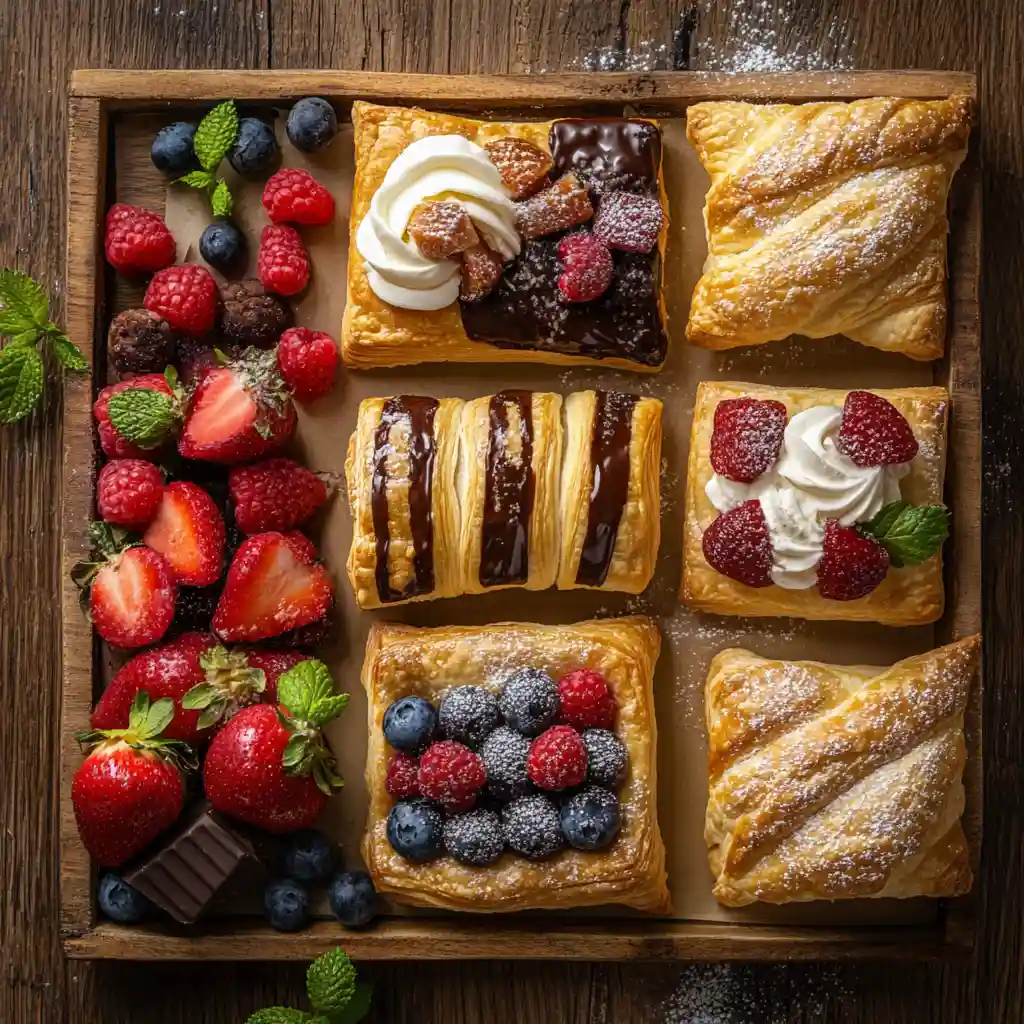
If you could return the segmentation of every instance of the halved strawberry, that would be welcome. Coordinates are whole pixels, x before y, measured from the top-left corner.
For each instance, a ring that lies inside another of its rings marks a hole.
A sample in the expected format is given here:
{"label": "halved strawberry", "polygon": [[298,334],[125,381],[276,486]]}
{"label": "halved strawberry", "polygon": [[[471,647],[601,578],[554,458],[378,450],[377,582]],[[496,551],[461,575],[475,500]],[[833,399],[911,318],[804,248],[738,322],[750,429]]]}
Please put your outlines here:
{"label": "halved strawberry", "polygon": [[219,510],[211,497],[198,484],[182,481],[175,481],[166,487],[155,517],[146,530],[144,540],[147,546],[164,555],[174,571],[177,582],[182,585],[207,586],[218,580],[222,572],[225,537],[225,525]]}
{"label": "halved strawberry", "polygon": [[213,619],[213,628],[218,635],[229,641],[252,641],[278,635],[321,619],[333,603],[333,586],[324,566],[313,560],[314,551],[309,541],[300,536],[270,532],[250,537],[241,544],[228,571],[226,583]]}
{"label": "halved strawberry", "polygon": [[710,448],[711,463],[715,472],[732,480],[749,483],[767,471],[778,458],[787,420],[787,408],[780,402],[742,397],[721,401],[715,409],[713,431]]}
{"label": "halved strawberry", "polygon": [[863,467],[907,463],[915,457],[919,447],[910,424],[894,405],[881,396],[865,391],[850,391],[844,402],[841,428],[837,437],[837,447],[857,465]]}
{"label": "halved strawberry", "polygon": [[826,520],[822,558],[818,567],[818,590],[822,597],[834,600],[852,600],[863,597],[879,586],[887,574],[890,564],[890,555],[876,539],[867,536],[854,527],[842,526],[838,520]]}
{"label": "halved strawberry", "polygon": [[767,523],[759,501],[752,499],[718,516],[704,532],[702,544],[705,558],[711,566],[719,572],[750,587],[766,587],[772,584],[772,548]]}

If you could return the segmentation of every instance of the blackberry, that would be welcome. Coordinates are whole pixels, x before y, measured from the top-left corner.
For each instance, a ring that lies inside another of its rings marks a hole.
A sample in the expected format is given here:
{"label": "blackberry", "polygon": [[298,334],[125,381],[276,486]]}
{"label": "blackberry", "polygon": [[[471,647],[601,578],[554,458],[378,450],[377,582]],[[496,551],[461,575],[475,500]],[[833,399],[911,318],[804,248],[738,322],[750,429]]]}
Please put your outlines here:
{"label": "blackberry", "polygon": [[499,816],[492,811],[475,809],[465,813],[452,815],[446,819],[443,828],[443,840],[446,851],[459,862],[475,866],[485,866],[494,862],[504,851],[504,837]]}
{"label": "blackberry", "polygon": [[286,131],[289,139],[296,148],[306,152],[317,152],[328,146],[338,132],[337,118],[333,108],[329,102],[319,97],[308,97],[298,101],[289,112],[286,123]]}
{"label": "blackberry", "polygon": [[475,750],[499,724],[501,716],[498,701],[492,693],[480,686],[467,685],[451,689],[441,701],[438,716],[440,727],[446,738],[458,741]]}
{"label": "blackberry", "polygon": [[284,330],[292,325],[292,314],[290,306],[282,299],[268,293],[260,281],[255,279],[247,279],[225,285],[221,290],[222,308],[220,318],[220,333],[229,346],[269,348],[276,344]]}
{"label": "blackberry", "polygon": [[397,750],[417,756],[430,744],[437,727],[437,713],[432,704],[420,696],[407,696],[391,704],[385,712],[382,725],[385,738]]}
{"label": "blackberry", "polygon": [[559,700],[556,684],[548,674],[538,669],[525,668],[516,671],[506,682],[499,703],[505,722],[509,727],[526,736],[536,736],[555,723],[559,709]]}
{"label": "blackberry", "polygon": [[506,843],[514,852],[533,860],[543,859],[563,848],[565,840],[562,832],[558,810],[551,799],[543,795],[530,795],[518,799],[505,806],[501,816]]}
{"label": "blackberry", "polygon": [[247,248],[245,237],[241,231],[232,221],[225,219],[218,219],[206,227],[201,235],[199,244],[200,254],[204,261],[222,273],[229,274],[243,268],[246,260]]}
{"label": "blackberry", "polygon": [[255,176],[269,171],[278,158],[279,148],[273,129],[268,123],[256,118],[248,117],[240,120],[238,134],[234,145],[229,154],[229,160],[235,171],[244,176]]}
{"label": "blackberry", "polygon": [[183,174],[191,170],[198,170],[201,166],[193,148],[194,138],[197,126],[191,123],[178,122],[161,129],[157,134],[151,147],[151,158],[154,165],[162,172],[168,174]]}
{"label": "blackberry", "polygon": [[443,815],[436,805],[423,798],[411,798],[399,802],[392,807],[387,819],[386,831],[388,840],[395,852],[409,861],[420,863],[432,860],[441,855],[443,848],[442,837]]}
{"label": "blackberry", "polygon": [[587,750],[588,763],[587,782],[610,789],[618,788],[625,776],[628,760],[627,748],[611,730],[595,728],[582,731],[581,737]]}
{"label": "blackberry", "polygon": [[575,794],[564,803],[560,812],[561,827],[565,837],[572,846],[578,849],[591,851],[605,848],[613,841],[620,829],[621,817],[619,801],[614,794],[598,786],[589,786]]}
{"label": "blackberry", "polygon": [[480,753],[487,775],[486,791],[498,800],[507,801],[526,795],[532,788],[529,782],[526,763],[530,745],[526,738],[506,726],[500,726],[489,735],[481,746]]}
{"label": "blackberry", "polygon": [[209,632],[221,589],[219,585],[208,587],[178,587],[175,614],[169,633],[198,632]]}
{"label": "blackberry", "polygon": [[111,322],[108,334],[108,353],[118,373],[145,373],[162,372],[174,358],[178,340],[177,335],[165,319],[146,309],[130,309],[117,314]]}

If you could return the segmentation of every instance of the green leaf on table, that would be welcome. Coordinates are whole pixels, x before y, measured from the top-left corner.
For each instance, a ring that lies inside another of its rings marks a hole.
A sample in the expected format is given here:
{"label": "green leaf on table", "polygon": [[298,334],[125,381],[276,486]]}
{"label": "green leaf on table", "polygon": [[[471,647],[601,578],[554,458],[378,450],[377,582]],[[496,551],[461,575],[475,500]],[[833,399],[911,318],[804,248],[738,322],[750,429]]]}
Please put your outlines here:
{"label": "green leaf on table", "polygon": [[257,1011],[248,1018],[245,1024],[302,1024],[311,1020],[310,1014],[301,1011],[283,1007],[271,1007]]}
{"label": "green leaf on table", "polygon": [[912,506],[904,502],[896,502],[884,507],[876,517],[861,527],[864,532],[873,537],[886,549],[893,567],[898,568],[919,564],[937,553],[948,536],[949,530],[949,510],[941,505]]}
{"label": "green leaf on table", "polygon": [[160,391],[147,388],[133,388],[112,395],[108,407],[110,422],[124,439],[145,449],[157,447],[165,440],[175,421],[175,403],[171,397]]}
{"label": "green leaf on table", "polygon": [[0,272],[0,335],[21,335],[33,328],[40,329],[48,322],[48,299],[41,285],[22,272],[3,268]]}
{"label": "green leaf on table", "polygon": [[357,1024],[366,1017],[370,1010],[372,994],[372,984],[359,981],[356,986],[352,999],[345,1009],[339,1013],[330,1015],[331,1024]]}
{"label": "green leaf on table", "polygon": [[75,372],[85,372],[88,368],[88,364],[83,354],[63,333],[50,334],[52,346],[55,356],[66,371]]}
{"label": "green leaf on table", "polygon": [[217,180],[216,184],[211,195],[211,206],[212,212],[215,217],[229,217],[233,209],[233,198],[229,188],[225,180],[221,178]]}
{"label": "green leaf on table", "polygon": [[214,107],[201,121],[196,131],[194,139],[194,150],[203,170],[213,171],[232,147],[238,135],[239,123],[236,107],[232,100],[227,100]]}
{"label": "green leaf on table", "polygon": [[0,353],[0,422],[12,423],[28,415],[37,403],[43,392],[44,366],[41,356],[34,346],[26,344],[8,344]]}

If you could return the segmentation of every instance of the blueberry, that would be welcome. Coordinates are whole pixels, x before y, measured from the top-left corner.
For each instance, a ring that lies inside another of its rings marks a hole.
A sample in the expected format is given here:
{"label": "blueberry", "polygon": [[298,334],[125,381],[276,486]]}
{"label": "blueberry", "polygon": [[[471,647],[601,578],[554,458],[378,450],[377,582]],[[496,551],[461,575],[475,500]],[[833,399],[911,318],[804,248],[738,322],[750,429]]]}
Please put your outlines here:
{"label": "blueberry", "polygon": [[184,174],[191,170],[199,169],[200,165],[193,148],[196,125],[191,123],[177,122],[162,129],[158,132],[152,145],[151,158],[154,165],[162,172],[168,174]]}
{"label": "blueberry", "polygon": [[322,150],[332,141],[338,130],[337,118],[333,108],[326,100],[316,97],[309,97],[300,100],[293,106],[287,118],[286,127],[288,138],[299,149],[306,152],[316,152]]}
{"label": "blueberry", "polygon": [[301,930],[308,924],[310,917],[309,896],[305,887],[293,879],[281,879],[269,883],[264,894],[264,907],[269,924],[276,930],[289,932]]}
{"label": "blueberry", "polygon": [[500,726],[487,737],[479,751],[487,774],[487,790],[496,799],[508,801],[527,794],[531,788],[527,770],[527,760],[530,744],[525,737],[505,726]]}
{"label": "blueberry", "polygon": [[286,874],[301,881],[321,881],[329,876],[333,867],[334,857],[334,846],[321,832],[311,829],[300,831],[289,837],[284,854],[284,866]]}
{"label": "blueberry", "polygon": [[249,117],[240,120],[238,134],[234,145],[229,154],[229,160],[235,171],[244,176],[254,176],[269,171],[274,164],[279,154],[279,147],[272,127],[264,121]]}
{"label": "blueberry", "polygon": [[439,724],[446,738],[460,742],[475,750],[499,724],[501,716],[498,701],[492,693],[480,686],[467,685],[453,688],[442,699],[438,713]]}
{"label": "blueberry", "polygon": [[619,832],[621,817],[619,802],[614,794],[597,786],[589,786],[571,797],[561,808],[560,817],[562,830],[567,840],[573,847],[583,850],[598,850],[608,846]]}
{"label": "blueberry", "polygon": [[116,873],[106,873],[99,879],[97,895],[100,911],[113,921],[122,924],[130,924],[140,921],[147,913],[152,905],[148,899]]}
{"label": "blueberry", "polygon": [[565,845],[557,808],[548,796],[538,794],[523,797],[513,801],[504,808],[501,817],[507,845],[515,852],[530,859],[539,860],[554,854]]}
{"label": "blueberry", "polygon": [[390,705],[383,718],[383,730],[386,739],[394,748],[414,755],[418,754],[430,744],[437,726],[437,713],[433,705],[422,697],[410,696],[402,698]]}
{"label": "blueberry", "polygon": [[553,679],[541,670],[527,668],[518,670],[506,681],[500,700],[500,708],[505,721],[509,727],[526,736],[537,736],[555,723],[559,710],[559,701],[557,688]]}
{"label": "blueberry", "polygon": [[411,798],[398,802],[389,812],[386,829],[388,840],[394,850],[405,859],[415,862],[427,862],[441,855],[443,817],[439,809],[428,800],[421,798]]}
{"label": "blueberry", "polygon": [[615,789],[622,781],[626,772],[628,757],[626,747],[612,731],[606,729],[594,728],[582,731],[581,738],[587,750],[588,762],[588,770],[587,779],[590,783],[610,789]]}
{"label": "blueberry", "polygon": [[370,923],[377,915],[378,907],[377,894],[368,873],[361,871],[355,872],[338,872],[331,881],[328,892],[329,902],[333,913],[344,926],[350,928],[361,928]]}
{"label": "blueberry", "polygon": [[475,866],[485,866],[494,862],[504,851],[504,836],[499,816],[494,811],[475,809],[465,813],[448,816],[443,827],[443,840],[446,851],[458,861]]}
{"label": "blueberry", "polygon": [[200,238],[199,247],[202,258],[210,265],[221,272],[226,273],[241,269],[245,262],[247,247],[245,237],[238,227],[230,220],[218,219],[206,227]]}

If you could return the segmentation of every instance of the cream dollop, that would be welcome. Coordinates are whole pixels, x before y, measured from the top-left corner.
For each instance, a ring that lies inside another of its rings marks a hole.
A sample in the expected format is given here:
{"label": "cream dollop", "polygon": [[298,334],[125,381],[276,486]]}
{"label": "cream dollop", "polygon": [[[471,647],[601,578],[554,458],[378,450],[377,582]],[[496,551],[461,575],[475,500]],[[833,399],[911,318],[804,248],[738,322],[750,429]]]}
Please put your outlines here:
{"label": "cream dollop", "polygon": [[368,281],[375,294],[390,306],[428,311],[443,308],[458,299],[461,266],[457,260],[433,260],[423,256],[414,242],[405,235],[412,212],[425,200],[442,198],[463,203],[483,241],[508,261],[518,254],[520,247],[515,207],[497,169],[489,158],[485,149],[458,135],[427,136],[410,144],[390,165],[357,231],[356,246],[365,263]]}
{"label": "cream dollop", "polygon": [[816,568],[821,558],[825,519],[837,519],[846,526],[871,519],[887,504],[900,499],[900,481],[909,471],[909,463],[877,467],[859,467],[837,448],[836,437],[842,422],[842,408],[835,406],[817,406],[792,416],[786,427],[779,457],[770,469],[748,485],[715,474],[705,488],[709,500],[719,512],[725,512],[749,500],[758,499],[769,528],[773,557],[772,580],[785,589],[807,589],[817,582]]}

